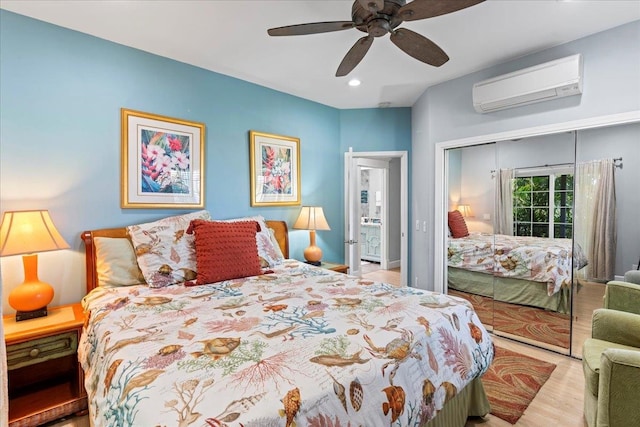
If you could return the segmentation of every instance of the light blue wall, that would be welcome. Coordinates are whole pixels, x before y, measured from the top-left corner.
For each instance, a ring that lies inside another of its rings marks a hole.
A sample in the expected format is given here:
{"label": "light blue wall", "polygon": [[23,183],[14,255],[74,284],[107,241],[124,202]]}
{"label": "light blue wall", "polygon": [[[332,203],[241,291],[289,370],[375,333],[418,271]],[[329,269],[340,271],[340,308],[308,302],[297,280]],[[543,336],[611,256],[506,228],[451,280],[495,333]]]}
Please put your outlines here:
{"label": "light blue wall", "polygon": [[[178,210],[120,209],[120,108],[126,108],[205,123],[205,205],[214,217],[220,219],[256,214],[293,223],[300,208],[250,208],[248,130],[253,130],[297,137],[301,139],[302,203],[323,206],[332,231],[318,233],[318,244],[323,247],[325,259],[343,261],[343,147],[351,144],[354,135],[368,135],[367,141],[360,139],[356,144],[369,150],[410,150],[410,109],[361,110],[343,111],[212,72],[8,12],[0,9],[0,210],[48,209],[60,231],[72,247],[71,254],[50,256],[63,266],[47,269],[47,256],[41,256],[41,279],[50,281],[55,287],[66,281],[65,289],[56,289],[54,304],[78,301],[84,290],[84,266],[80,255],[84,250],[78,235],[85,229],[123,226],[186,212]],[[4,285],[9,289],[22,280],[20,260],[3,258]],[[302,258],[302,251],[308,244],[308,232],[290,231],[292,257]]]}
{"label": "light blue wall", "polygon": [[[411,207],[411,149],[411,108],[386,108],[384,109],[353,109],[340,111],[341,123],[341,153],[345,153],[351,148],[356,152],[385,151],[406,151],[408,155],[408,206]],[[396,198],[390,197],[390,203],[396,203],[399,207],[400,171],[400,163],[392,163],[393,175],[396,179],[389,182],[392,186],[389,192],[395,192]],[[389,215],[394,224],[390,224],[389,233],[399,234],[401,229],[399,210],[391,208]],[[390,260],[399,260],[400,256],[399,242],[391,235]],[[341,179],[344,179],[344,155],[341,159]],[[408,242],[411,242],[412,229],[408,226]],[[412,225],[411,212],[409,209],[408,216],[408,223]],[[409,261],[407,277],[411,277],[411,266]],[[408,255],[407,260],[412,259]],[[394,212],[399,214],[394,216]],[[397,221],[392,220],[397,217]]]}
{"label": "light blue wall", "polygon": [[[625,112],[640,110],[640,20],[628,24],[461,77],[429,88],[421,96],[412,108],[412,156],[413,169],[412,214],[416,220],[425,221],[429,224],[426,233],[417,233],[412,241],[411,260],[413,280],[418,277],[419,287],[433,290],[433,246],[443,242],[435,242],[433,218],[435,206],[434,146],[439,142],[558,123]],[[584,94],[487,114],[476,113],[472,104],[472,86],[474,82],[577,53],[582,53],[584,64]]]}

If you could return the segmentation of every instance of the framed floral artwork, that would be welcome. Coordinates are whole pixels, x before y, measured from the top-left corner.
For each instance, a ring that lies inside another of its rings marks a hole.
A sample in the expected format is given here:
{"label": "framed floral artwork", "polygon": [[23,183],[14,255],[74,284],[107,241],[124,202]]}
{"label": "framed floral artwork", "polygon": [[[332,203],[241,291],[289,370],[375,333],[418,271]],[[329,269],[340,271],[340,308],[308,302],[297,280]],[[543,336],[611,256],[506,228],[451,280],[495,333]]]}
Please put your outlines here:
{"label": "framed floral artwork", "polygon": [[121,208],[175,208],[200,209],[204,207],[204,143],[205,127],[203,123],[194,122],[125,109],[121,109]]}
{"label": "framed floral artwork", "polygon": [[250,162],[251,184],[251,206],[283,206],[300,205],[301,201],[300,172],[300,140],[297,138],[250,131]]}

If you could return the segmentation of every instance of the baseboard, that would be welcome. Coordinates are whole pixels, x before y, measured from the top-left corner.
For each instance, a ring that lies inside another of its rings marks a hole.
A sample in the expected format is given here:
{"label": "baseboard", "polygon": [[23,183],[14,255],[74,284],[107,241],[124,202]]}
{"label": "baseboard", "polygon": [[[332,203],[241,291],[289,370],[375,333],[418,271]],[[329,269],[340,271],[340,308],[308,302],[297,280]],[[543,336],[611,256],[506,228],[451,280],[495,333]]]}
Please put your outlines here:
{"label": "baseboard", "polygon": [[388,261],[387,266],[388,269],[400,268],[401,266],[401,262],[400,260],[397,260],[393,261]]}
{"label": "baseboard", "polygon": [[624,281],[624,276],[615,275],[614,278],[614,280],[619,281]]}

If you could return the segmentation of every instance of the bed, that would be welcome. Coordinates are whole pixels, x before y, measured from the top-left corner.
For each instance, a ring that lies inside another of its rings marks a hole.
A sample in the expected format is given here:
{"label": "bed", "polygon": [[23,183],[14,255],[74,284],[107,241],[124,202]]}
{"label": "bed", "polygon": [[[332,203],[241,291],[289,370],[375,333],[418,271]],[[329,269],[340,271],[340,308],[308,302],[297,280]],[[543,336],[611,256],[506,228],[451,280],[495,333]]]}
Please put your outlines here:
{"label": "bed", "polygon": [[[493,361],[493,343],[468,301],[441,294],[365,280],[305,264],[288,258],[288,238],[286,222],[264,221],[282,257],[281,263],[264,266],[261,274],[193,286],[188,282],[151,288],[150,284],[105,285],[97,268],[105,262],[96,243],[107,238],[122,243],[131,241],[131,229],[121,228],[88,231],[81,234],[86,247],[87,291],[83,304],[87,318],[80,343],[79,358],[85,373],[85,384],[89,398],[89,415],[93,426],[145,425],[208,426],[434,426],[463,426],[467,417],[487,415],[489,408],[480,378]],[[202,235],[196,234],[196,249]],[[203,266],[197,262],[198,275]]]}
{"label": "bed", "polygon": [[451,289],[492,298],[498,301],[536,307],[561,313],[570,313],[570,296],[573,268],[579,269],[586,265],[586,259],[579,246],[573,252],[571,239],[555,239],[480,233],[469,233],[468,237],[448,238],[448,285]]}

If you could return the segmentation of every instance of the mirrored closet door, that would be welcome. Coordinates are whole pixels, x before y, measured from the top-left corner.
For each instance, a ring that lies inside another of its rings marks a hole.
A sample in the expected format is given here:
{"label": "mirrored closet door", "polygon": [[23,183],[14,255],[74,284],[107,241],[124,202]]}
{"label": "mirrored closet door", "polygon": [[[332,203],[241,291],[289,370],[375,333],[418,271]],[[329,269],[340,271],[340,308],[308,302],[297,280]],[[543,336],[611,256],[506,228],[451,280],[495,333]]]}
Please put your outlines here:
{"label": "mirrored closet door", "polygon": [[497,142],[496,147],[497,168],[494,173],[498,195],[495,200],[496,206],[494,261],[494,330],[496,334],[544,346],[563,353],[569,353],[571,336],[571,303],[573,259],[573,220],[575,144],[575,131],[552,135]]}
{"label": "mirrored closet door", "polygon": [[640,208],[640,169],[637,165],[640,160],[640,122],[621,125],[577,131],[576,158],[575,245],[582,248],[586,261],[583,268],[574,270],[572,354],[581,358],[583,341],[591,335],[591,319],[593,310],[602,307],[606,281],[621,280],[626,272],[637,266],[640,255],[640,228],[638,224],[638,212]]}
{"label": "mirrored closet door", "polygon": [[476,310],[480,319],[487,329],[492,330],[494,322],[494,259],[493,255],[494,239],[494,214],[495,186],[491,171],[496,169],[496,143],[447,150],[448,219],[446,219],[449,229],[446,252],[447,258],[447,279],[448,293],[469,300]]}
{"label": "mirrored closet door", "polygon": [[[640,208],[640,168],[634,167],[640,159],[640,122],[526,138],[445,150],[446,192],[449,202],[445,228],[450,230],[445,245],[447,264],[445,275],[447,292],[467,299],[472,302],[484,324],[496,334],[579,357],[583,341],[590,335],[592,310],[602,307],[606,282],[623,276],[637,262],[640,255],[640,229],[637,225],[637,213]],[[468,229],[451,233],[451,215]]]}

